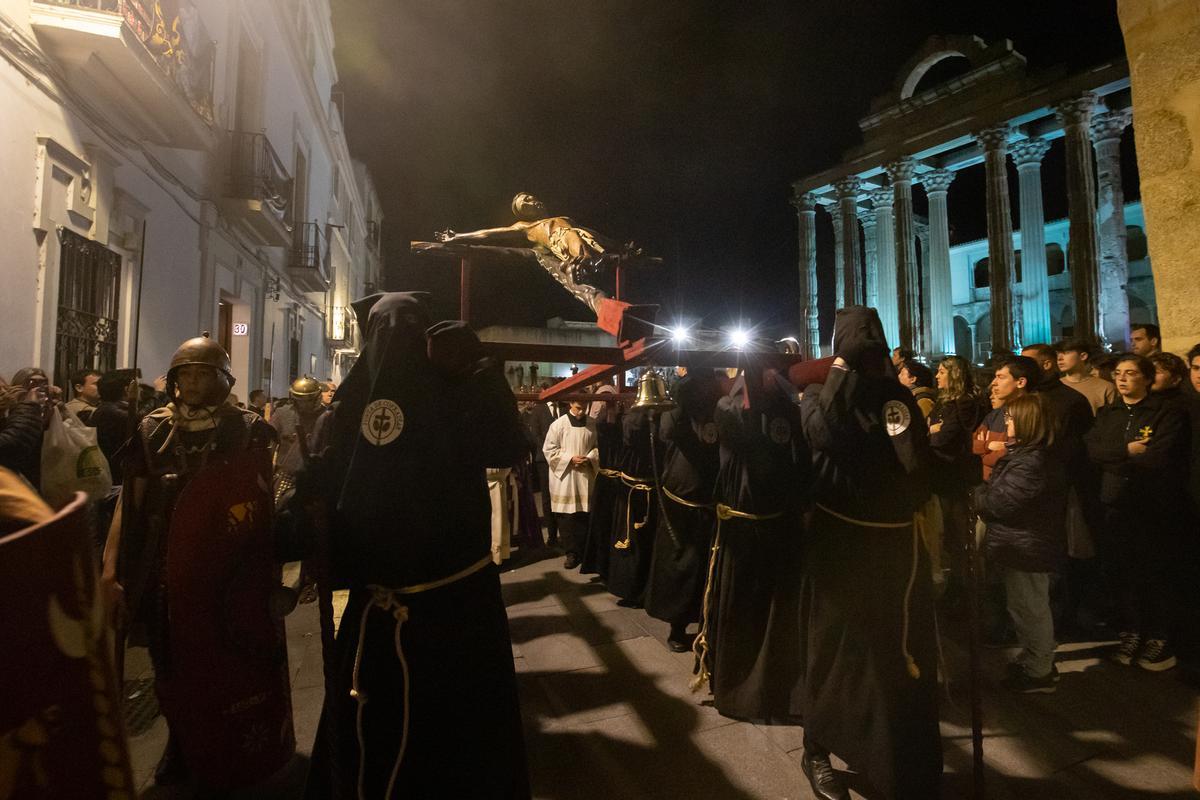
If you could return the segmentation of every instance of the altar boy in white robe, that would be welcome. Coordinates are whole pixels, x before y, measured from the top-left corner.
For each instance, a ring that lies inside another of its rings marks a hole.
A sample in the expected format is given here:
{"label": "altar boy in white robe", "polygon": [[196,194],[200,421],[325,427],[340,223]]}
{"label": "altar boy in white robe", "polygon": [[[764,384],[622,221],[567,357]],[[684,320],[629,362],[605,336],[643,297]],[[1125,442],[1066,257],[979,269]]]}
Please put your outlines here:
{"label": "altar boy in white robe", "polygon": [[579,557],[587,527],[588,504],[593,482],[597,474],[599,457],[597,433],[594,420],[586,414],[583,402],[571,401],[568,414],[556,418],[548,430],[543,448],[549,470],[549,489],[552,511],[557,517],[560,536],[565,554],[564,568],[571,570],[579,566]]}

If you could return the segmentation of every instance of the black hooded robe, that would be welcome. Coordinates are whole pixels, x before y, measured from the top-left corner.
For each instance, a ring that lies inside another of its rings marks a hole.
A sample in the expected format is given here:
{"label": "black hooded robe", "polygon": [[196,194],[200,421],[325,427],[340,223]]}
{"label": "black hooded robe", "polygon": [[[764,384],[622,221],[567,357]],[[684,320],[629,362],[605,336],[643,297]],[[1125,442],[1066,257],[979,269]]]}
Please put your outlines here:
{"label": "black hooded robe", "polygon": [[511,464],[525,447],[513,397],[500,370],[479,360],[479,342],[464,323],[442,323],[428,329],[421,296],[397,293],[383,295],[370,311],[364,352],[338,393],[329,458],[338,495],[329,541],[334,584],[349,586],[350,594],[331,658],[333,674],[314,748],[307,797],[357,798],[360,749],[366,754],[362,777],[366,797],[529,798],[530,792],[510,640],[497,569],[490,562],[490,507],[484,468]]}
{"label": "black hooded robe", "polygon": [[807,386],[801,407],[804,432],[811,448],[816,478],[813,511],[806,540],[802,605],[807,629],[803,645],[806,739],[840,756],[883,795],[898,800],[926,800],[938,797],[943,764],[935,693],[937,669],[934,613],[928,556],[913,524],[913,515],[928,497],[929,436],[911,392],[880,368],[877,375],[858,370],[870,358],[885,362],[887,350],[875,310],[852,306],[839,311],[835,328],[835,352],[849,362],[850,370],[833,368],[826,383]]}
{"label": "black hooded robe", "polygon": [[642,605],[650,571],[658,509],[653,487],[655,480],[650,449],[651,409],[632,408],[624,414],[621,420],[623,451],[620,467],[621,475],[613,508],[613,526],[611,530],[607,587],[612,594],[634,605]]}
{"label": "black hooded robe", "polygon": [[800,592],[802,533],[800,514],[806,494],[808,455],[802,439],[796,405],[782,391],[774,390],[745,407],[743,388],[719,400],[715,413],[720,443],[720,465],[713,499],[731,509],[755,515],[760,519],[719,518],[714,584],[709,589],[709,620],[706,635],[709,649],[710,683],[716,709],[724,716],[764,723],[798,724],[802,697]]}
{"label": "black hooded robe", "polygon": [[621,441],[621,414],[611,423],[605,413],[596,421],[599,456],[599,473],[594,477],[591,495],[589,499],[588,528],[581,556],[581,574],[598,574],[602,580],[607,580],[611,553],[611,533],[615,524],[615,503],[622,486],[618,473],[623,447]]}
{"label": "black hooded robe", "polygon": [[711,371],[685,375],[672,392],[679,406],[663,414],[659,426],[659,441],[657,454],[660,459],[662,494],[645,608],[652,617],[675,624],[699,622],[709,554],[715,523],[713,495],[719,464],[718,432],[713,413],[721,390]]}

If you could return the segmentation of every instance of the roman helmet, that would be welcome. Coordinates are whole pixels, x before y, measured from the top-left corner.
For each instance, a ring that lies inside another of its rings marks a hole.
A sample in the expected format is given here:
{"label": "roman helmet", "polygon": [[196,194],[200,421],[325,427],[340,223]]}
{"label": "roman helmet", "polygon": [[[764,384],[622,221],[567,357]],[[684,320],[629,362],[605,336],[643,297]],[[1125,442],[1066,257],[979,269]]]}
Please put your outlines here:
{"label": "roman helmet", "polygon": [[181,344],[172,357],[167,374],[167,394],[174,400],[176,393],[176,374],[178,369],[185,366],[196,365],[212,367],[217,373],[220,379],[212,396],[205,398],[205,405],[219,405],[225,401],[236,382],[231,372],[231,365],[229,356],[219,343],[211,339],[209,334],[206,330],[201,336],[187,340]]}
{"label": "roman helmet", "polygon": [[293,381],[289,388],[289,395],[295,405],[299,408],[314,408],[319,404],[323,388],[321,383],[309,376],[303,376]]}

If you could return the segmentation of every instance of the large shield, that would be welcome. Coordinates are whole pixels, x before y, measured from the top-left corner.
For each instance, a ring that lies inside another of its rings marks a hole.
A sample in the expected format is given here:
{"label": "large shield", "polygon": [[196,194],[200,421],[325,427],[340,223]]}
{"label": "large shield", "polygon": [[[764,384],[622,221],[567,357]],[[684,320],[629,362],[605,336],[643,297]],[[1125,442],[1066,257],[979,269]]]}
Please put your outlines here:
{"label": "large shield", "polygon": [[34,800],[54,798],[133,798],[135,794],[119,701],[120,689],[111,662],[112,634],[107,624],[97,578],[84,495],[80,494],[51,520],[0,539],[0,583],[6,594],[0,609],[0,769],[0,800]]}
{"label": "large shield", "polygon": [[159,698],[180,744],[188,767],[205,784],[222,789],[249,785],[268,777],[286,763],[295,750],[284,624],[269,614],[268,597],[281,584],[271,541],[272,500],[270,453],[251,450],[224,456],[214,455],[181,491],[171,519],[167,555],[170,662],[169,674],[159,678]]}

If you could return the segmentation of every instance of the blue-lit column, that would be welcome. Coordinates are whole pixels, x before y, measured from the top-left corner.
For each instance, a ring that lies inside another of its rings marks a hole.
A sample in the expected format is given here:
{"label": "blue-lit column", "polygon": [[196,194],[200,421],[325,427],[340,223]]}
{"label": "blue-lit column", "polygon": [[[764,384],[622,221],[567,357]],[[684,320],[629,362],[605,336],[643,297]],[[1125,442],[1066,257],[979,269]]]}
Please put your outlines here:
{"label": "blue-lit column", "polygon": [[839,181],[834,184],[838,202],[842,232],[841,240],[842,250],[843,280],[841,306],[856,305],[862,303],[862,289],[860,277],[861,261],[861,250],[858,229],[857,201],[861,188],[861,180],[854,176],[850,176]]}
{"label": "blue-lit column", "polygon": [[919,283],[912,201],[912,182],[915,171],[915,161],[910,157],[905,157],[887,164],[886,169],[892,183],[894,202],[895,230],[895,261],[898,307],[899,339],[888,344],[911,350],[917,349],[919,334]]}
{"label": "blue-lit column", "polygon": [[1091,132],[1097,160],[1097,173],[1099,234],[1100,307],[1103,336],[1117,350],[1124,349],[1129,337],[1128,270],[1127,239],[1121,171],[1120,144],[1123,131],[1130,121],[1129,110],[1098,113],[1091,122]]}
{"label": "blue-lit column", "polygon": [[876,222],[874,212],[863,209],[858,209],[858,216],[863,232],[863,251],[865,288],[863,294],[863,301],[865,305],[877,309],[878,299],[878,262],[876,228]]}
{"label": "blue-lit column", "polygon": [[947,202],[948,190],[955,177],[955,173],[943,168],[923,174],[920,178],[929,201],[929,245],[928,249],[929,279],[926,289],[929,313],[929,338],[926,344],[927,353],[935,356],[954,352],[953,305],[951,282],[950,247]]}
{"label": "blue-lit column", "polygon": [[820,358],[820,349],[815,219],[816,199],[810,192],[792,198],[792,205],[797,209],[799,234],[800,322],[800,331],[799,335],[802,351],[806,358]]}
{"label": "blue-lit column", "polygon": [[976,137],[984,149],[985,159],[989,273],[992,352],[1011,350],[1015,347],[1012,292],[1015,259],[1007,171],[1007,148],[1011,129],[1005,124],[981,131]]}
{"label": "blue-lit column", "polygon": [[895,235],[893,213],[894,195],[890,188],[873,189],[869,194],[872,200],[875,225],[877,260],[877,308],[889,346],[894,346],[899,340],[898,313],[898,290],[895,265]]}
{"label": "blue-lit column", "polygon": [[1051,146],[1045,139],[1033,138],[1015,143],[1010,150],[1019,175],[1020,224],[1022,263],[1021,293],[1022,297],[1022,313],[1021,342],[1022,346],[1038,343],[1051,343],[1052,336],[1045,245],[1045,221],[1041,177],[1041,162]]}

